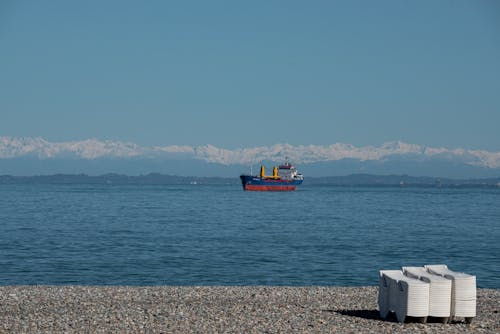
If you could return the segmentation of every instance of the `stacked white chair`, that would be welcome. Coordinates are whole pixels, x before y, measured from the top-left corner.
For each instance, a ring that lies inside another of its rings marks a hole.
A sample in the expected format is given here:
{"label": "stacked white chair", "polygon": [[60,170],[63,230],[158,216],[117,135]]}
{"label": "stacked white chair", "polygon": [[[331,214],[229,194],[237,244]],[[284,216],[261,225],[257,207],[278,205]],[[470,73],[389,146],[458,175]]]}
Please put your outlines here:
{"label": "stacked white chair", "polygon": [[450,270],[446,265],[426,265],[425,268],[430,273],[444,277],[452,281],[451,306],[451,318],[460,317],[465,318],[466,323],[470,323],[476,315],[476,276]]}
{"label": "stacked white chair", "polygon": [[420,280],[405,276],[401,270],[381,270],[379,273],[379,292],[378,301],[380,316],[385,320],[390,311],[395,312],[398,322],[403,323],[408,316],[421,318],[425,323],[429,312],[429,284]]}
{"label": "stacked white chair", "polygon": [[428,272],[425,267],[403,267],[403,272],[406,276],[417,279],[430,284],[429,291],[429,316],[442,318],[442,323],[447,323],[451,314],[452,281],[446,278]]}

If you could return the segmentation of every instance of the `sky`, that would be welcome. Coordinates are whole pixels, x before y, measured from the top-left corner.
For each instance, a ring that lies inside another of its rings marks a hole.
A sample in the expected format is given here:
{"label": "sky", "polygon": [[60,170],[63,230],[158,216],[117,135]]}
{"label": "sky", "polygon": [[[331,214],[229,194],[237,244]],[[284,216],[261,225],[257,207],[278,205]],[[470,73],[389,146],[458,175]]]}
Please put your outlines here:
{"label": "sky", "polygon": [[376,145],[395,140],[436,147],[500,150],[500,2],[496,1],[197,1],[22,1],[1,0],[0,5],[0,136],[42,137],[50,141],[68,141],[92,138],[132,142],[142,145],[214,145],[231,149],[285,143],[296,145],[327,145],[339,142],[357,145]]}

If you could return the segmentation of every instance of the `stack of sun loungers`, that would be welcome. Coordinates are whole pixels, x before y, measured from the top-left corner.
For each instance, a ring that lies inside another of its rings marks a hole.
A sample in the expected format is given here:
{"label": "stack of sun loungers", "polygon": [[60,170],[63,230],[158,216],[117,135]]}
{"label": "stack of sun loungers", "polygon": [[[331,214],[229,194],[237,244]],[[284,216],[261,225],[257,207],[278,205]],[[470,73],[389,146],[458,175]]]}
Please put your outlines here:
{"label": "stack of sun loungers", "polygon": [[380,316],[385,319],[390,312],[395,312],[398,322],[404,322],[406,317],[415,317],[426,323],[428,316],[441,318],[441,322],[445,323],[457,317],[463,317],[468,324],[476,314],[476,283],[475,276],[451,271],[444,265],[428,265],[423,267],[404,267],[400,270],[380,270],[379,275],[379,290],[378,301]]}
{"label": "stack of sun loungers", "polygon": [[449,270],[446,265],[425,265],[426,270],[432,274],[440,276],[450,280],[452,282],[451,305],[451,318],[459,317],[463,317],[467,323],[471,322],[472,318],[476,316],[476,277],[468,274]]}
{"label": "stack of sun loungers", "polygon": [[450,316],[452,288],[452,281],[443,277],[428,273],[425,267],[403,267],[403,272],[406,276],[420,280],[429,284],[429,316],[441,318],[443,323],[447,323]]}
{"label": "stack of sun loungers", "polygon": [[420,318],[425,322],[429,312],[429,284],[419,280],[405,276],[401,270],[383,270],[379,272],[379,298],[378,302],[381,317],[385,319],[390,312],[395,312],[398,322],[404,323],[406,316],[416,317]]}

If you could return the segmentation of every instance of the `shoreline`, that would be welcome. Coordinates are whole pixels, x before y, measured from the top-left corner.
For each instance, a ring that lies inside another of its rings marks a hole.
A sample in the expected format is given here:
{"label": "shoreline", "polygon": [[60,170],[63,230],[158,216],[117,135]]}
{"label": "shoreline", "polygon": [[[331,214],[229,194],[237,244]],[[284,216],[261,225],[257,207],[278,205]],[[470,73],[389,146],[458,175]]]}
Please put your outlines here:
{"label": "shoreline", "polygon": [[9,332],[23,333],[32,332],[44,333],[71,332],[97,333],[104,332],[167,333],[197,332],[202,333],[289,333],[329,333],[333,332],[368,333],[390,332],[407,333],[485,333],[500,332],[500,316],[498,310],[500,303],[500,289],[477,289],[477,316],[469,326],[459,319],[450,325],[434,322],[425,324],[415,323],[398,324],[394,319],[387,321],[379,319],[377,304],[378,288],[374,286],[364,287],[317,287],[239,286],[148,286],[142,287],[120,286],[0,286],[0,333]]}

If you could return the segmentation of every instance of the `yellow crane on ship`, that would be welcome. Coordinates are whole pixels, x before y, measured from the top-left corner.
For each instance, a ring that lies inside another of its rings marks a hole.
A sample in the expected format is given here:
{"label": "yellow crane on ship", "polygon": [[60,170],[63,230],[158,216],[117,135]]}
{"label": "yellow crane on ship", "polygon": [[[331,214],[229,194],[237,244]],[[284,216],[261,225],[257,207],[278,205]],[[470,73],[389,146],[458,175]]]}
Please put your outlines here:
{"label": "yellow crane on ship", "polygon": [[278,170],[277,166],[274,166],[273,170],[273,174],[272,176],[268,175],[266,177],[265,173],[265,169],[264,165],[261,165],[260,176],[261,178],[270,179],[280,179],[280,177],[278,174]]}

